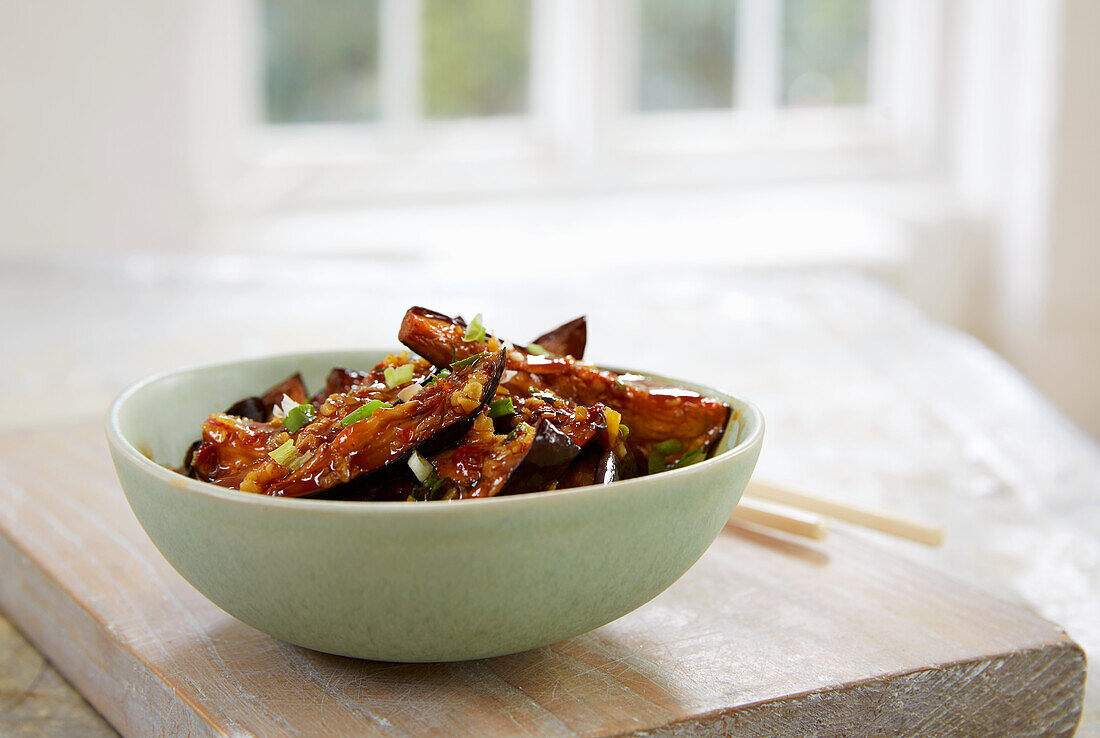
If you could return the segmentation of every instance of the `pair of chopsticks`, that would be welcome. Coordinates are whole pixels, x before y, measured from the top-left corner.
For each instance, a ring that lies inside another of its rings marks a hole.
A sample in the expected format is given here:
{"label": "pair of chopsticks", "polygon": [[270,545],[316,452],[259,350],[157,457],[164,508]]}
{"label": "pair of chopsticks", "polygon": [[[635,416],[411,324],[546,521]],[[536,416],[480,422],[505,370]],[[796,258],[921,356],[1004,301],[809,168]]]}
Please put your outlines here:
{"label": "pair of chopsticks", "polygon": [[752,480],[746,489],[742,500],[731,517],[731,521],[749,523],[779,530],[795,535],[817,540],[825,538],[828,532],[828,522],[819,516],[831,518],[930,546],[941,545],[944,535],[943,528],[912,520],[886,512],[842,502],[790,488]]}

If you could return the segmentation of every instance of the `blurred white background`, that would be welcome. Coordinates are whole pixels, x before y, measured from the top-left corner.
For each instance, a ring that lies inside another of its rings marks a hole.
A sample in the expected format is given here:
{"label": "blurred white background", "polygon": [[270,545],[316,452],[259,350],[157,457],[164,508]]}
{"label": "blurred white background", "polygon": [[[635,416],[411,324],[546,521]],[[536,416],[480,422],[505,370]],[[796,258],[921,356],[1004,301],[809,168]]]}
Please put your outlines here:
{"label": "blurred white background", "polygon": [[452,269],[457,279],[479,268],[506,269],[518,281],[633,266],[696,265],[710,276],[779,270],[855,269],[891,284],[936,318],[969,331],[1007,357],[1085,428],[1100,436],[1100,136],[1100,3],[1089,0],[372,0],[111,0],[8,2],[0,47],[0,260],[10,268],[33,263],[79,269],[115,258],[136,265],[163,258],[230,268],[238,255],[377,263],[381,280],[390,267]]}

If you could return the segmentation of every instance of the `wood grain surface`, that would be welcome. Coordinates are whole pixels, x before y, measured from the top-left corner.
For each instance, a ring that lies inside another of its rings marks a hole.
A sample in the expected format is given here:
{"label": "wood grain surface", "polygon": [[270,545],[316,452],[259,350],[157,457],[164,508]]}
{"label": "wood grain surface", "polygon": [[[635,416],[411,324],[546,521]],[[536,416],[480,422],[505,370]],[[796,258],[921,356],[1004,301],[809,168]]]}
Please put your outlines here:
{"label": "wood grain surface", "polygon": [[0,604],[21,630],[122,734],[259,734],[614,735],[619,734],[816,735],[1069,735],[1080,717],[1086,666],[1083,653],[1061,630],[1033,614],[881,552],[855,536],[835,533],[825,543],[809,545],[731,526],[683,579],[642,609],[591,633],[527,653],[461,664],[406,665],[359,661],[313,652],[277,641],[229,617],[192,589],[158,554],[131,515],[116,481],[98,422],[65,429],[0,433]]}

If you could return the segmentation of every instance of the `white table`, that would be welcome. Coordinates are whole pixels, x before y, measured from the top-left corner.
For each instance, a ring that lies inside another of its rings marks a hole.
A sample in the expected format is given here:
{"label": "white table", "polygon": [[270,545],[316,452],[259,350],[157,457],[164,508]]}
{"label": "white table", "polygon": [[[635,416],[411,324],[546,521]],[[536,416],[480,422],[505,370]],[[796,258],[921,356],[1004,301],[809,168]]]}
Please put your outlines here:
{"label": "white table", "polygon": [[[844,274],[735,274],[720,268],[633,266],[629,260],[576,277],[570,265],[555,265],[549,253],[545,267],[528,257],[521,268],[453,260],[423,263],[209,257],[178,259],[148,257],[42,265],[6,265],[0,275],[0,426],[33,425],[101,413],[125,384],[160,369],[274,352],[336,347],[395,346],[397,325],[406,306],[421,304],[448,312],[483,313],[490,329],[522,341],[582,312],[589,315],[589,359],[700,380],[754,400],[762,407],[769,427],[757,475],[946,525],[948,542],[936,551],[882,538],[882,543],[998,595],[1025,602],[1066,629],[1090,653],[1100,653],[1100,450],[1000,359],[974,340],[933,324],[891,292],[864,279]],[[21,728],[59,735],[111,731],[0,617],[0,733]],[[1100,697],[1088,697],[1080,735],[1100,735]]]}

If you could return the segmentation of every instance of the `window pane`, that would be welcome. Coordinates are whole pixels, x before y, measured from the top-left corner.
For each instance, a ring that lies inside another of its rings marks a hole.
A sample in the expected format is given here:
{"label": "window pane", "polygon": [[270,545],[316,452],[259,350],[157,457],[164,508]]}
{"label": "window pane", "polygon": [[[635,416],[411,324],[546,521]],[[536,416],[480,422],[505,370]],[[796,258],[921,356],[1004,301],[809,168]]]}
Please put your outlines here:
{"label": "window pane", "polygon": [[734,0],[640,0],[639,7],[640,40],[637,103],[641,110],[730,107],[733,101],[734,45]]}
{"label": "window pane", "polygon": [[785,105],[794,106],[858,104],[867,101],[867,83],[869,0],[784,0],[783,67],[783,100]]}
{"label": "window pane", "polygon": [[423,11],[424,112],[430,117],[490,116],[521,113],[527,109],[528,87],[530,11],[529,0],[424,0]]}
{"label": "window pane", "polygon": [[378,0],[263,0],[266,117],[269,122],[280,123],[361,121],[376,118],[378,114]]}

